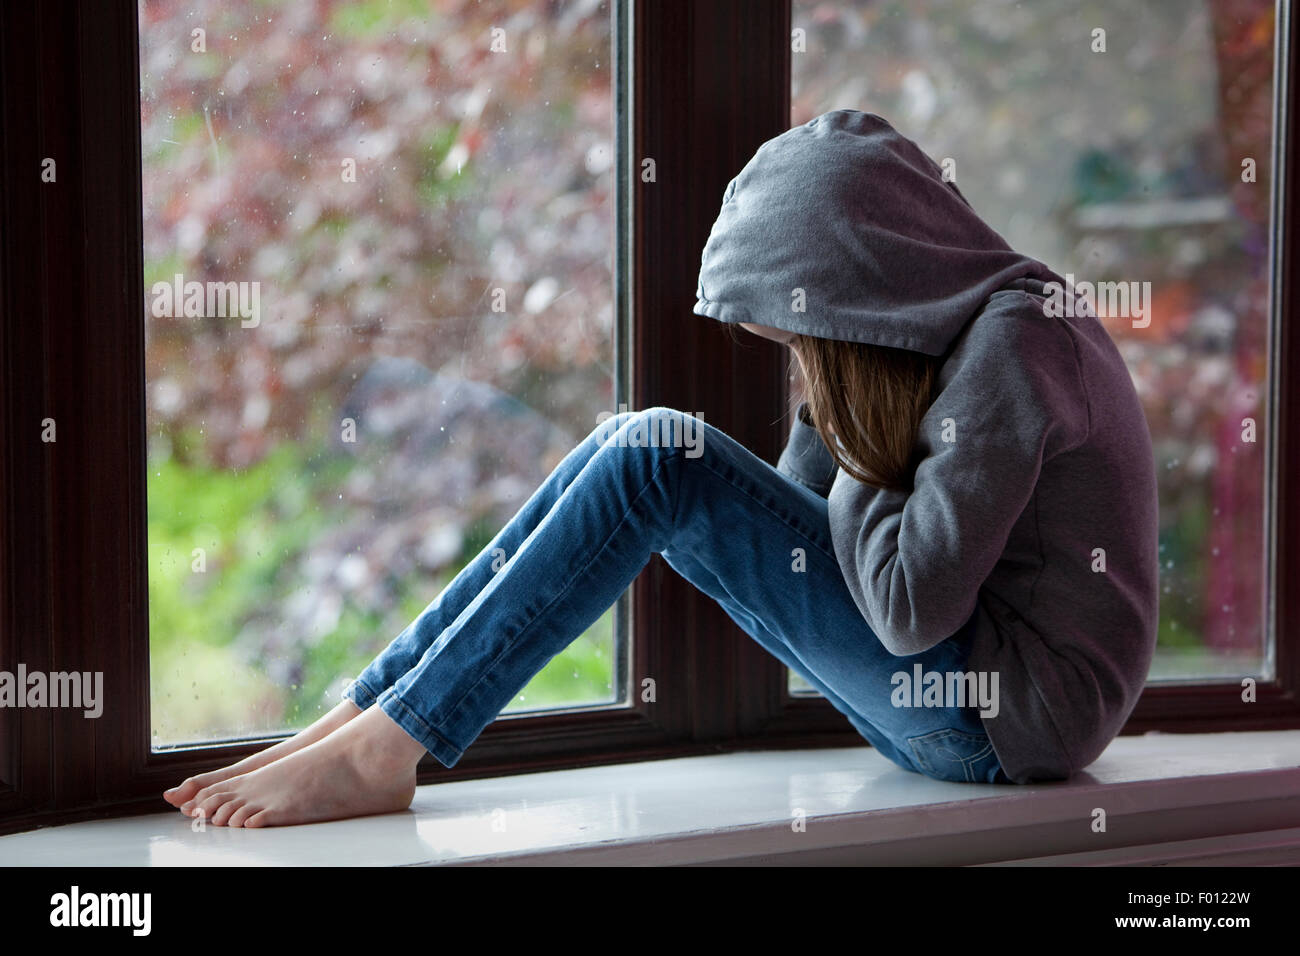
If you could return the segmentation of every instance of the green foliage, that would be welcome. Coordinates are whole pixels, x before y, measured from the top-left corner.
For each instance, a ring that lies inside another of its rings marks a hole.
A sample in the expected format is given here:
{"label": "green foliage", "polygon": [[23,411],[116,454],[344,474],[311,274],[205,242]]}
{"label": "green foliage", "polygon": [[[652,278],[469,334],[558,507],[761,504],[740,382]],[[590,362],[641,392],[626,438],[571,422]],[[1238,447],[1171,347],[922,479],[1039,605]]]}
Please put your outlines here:
{"label": "green foliage", "polygon": [[[175,457],[150,465],[148,480],[149,596],[154,725],[162,737],[192,737],[206,727],[266,730],[270,727],[245,727],[259,702],[275,692],[269,679],[250,668],[234,646],[240,628],[277,585],[277,572],[284,563],[301,552],[328,523],[328,515],[315,506],[302,483],[303,461],[296,447],[285,443],[257,464],[241,472],[185,463]],[[344,459],[312,473],[313,482],[337,482],[348,466]],[[291,709],[300,708],[302,694],[296,691]]]}
{"label": "green foliage", "polygon": [[[255,465],[239,471],[170,459],[151,464],[148,477],[149,583],[152,699],[160,742],[172,743],[212,736],[244,736],[300,729],[337,702],[328,695],[341,675],[354,675],[433,598],[452,575],[431,584],[426,576],[412,575],[398,583],[392,612],[382,615],[347,602],[335,627],[311,644],[291,669],[299,676],[291,686],[277,687],[256,652],[240,646],[241,626],[282,603],[303,584],[296,573],[303,557],[343,511],[337,492],[356,463],[346,456],[329,453],[320,439],[310,443],[283,442]],[[612,698],[613,616],[612,609],[536,675],[507,710],[603,702]],[[455,569],[458,573],[498,531],[482,519],[473,525]],[[195,571],[195,548],[202,548],[206,569]]]}
{"label": "green foliage", "polygon": [[330,30],[344,37],[351,38],[373,37],[395,30],[410,18],[428,19],[436,15],[426,0],[362,0],[358,2],[341,5],[333,11],[329,21]]}
{"label": "green foliage", "polygon": [[171,163],[190,139],[199,135],[206,135],[204,117],[202,113],[194,110],[188,110],[170,115],[170,125],[166,132],[165,138],[155,141],[145,160],[152,163]]}
{"label": "green foliage", "polygon": [[184,268],[183,259],[177,254],[173,253],[162,258],[146,260],[144,267],[144,284],[146,292],[146,303],[149,303],[152,287],[157,282],[172,283],[176,274],[183,274]]}
{"label": "green foliage", "polygon": [[[1208,572],[1207,545],[1209,538],[1210,507],[1203,489],[1195,486],[1187,495],[1185,505],[1177,510],[1174,521],[1161,530],[1160,555],[1162,575],[1167,583],[1175,569],[1185,578],[1200,582],[1205,581]],[[1174,590],[1161,594],[1158,645],[1162,649],[1174,650],[1203,647],[1202,625],[1205,615],[1205,588]]]}
{"label": "green foliage", "polygon": [[446,171],[441,168],[459,135],[459,124],[451,123],[441,127],[420,141],[418,152],[420,158],[416,183],[420,198],[429,206],[435,209],[469,193],[472,185],[470,169],[467,161],[459,171]]}

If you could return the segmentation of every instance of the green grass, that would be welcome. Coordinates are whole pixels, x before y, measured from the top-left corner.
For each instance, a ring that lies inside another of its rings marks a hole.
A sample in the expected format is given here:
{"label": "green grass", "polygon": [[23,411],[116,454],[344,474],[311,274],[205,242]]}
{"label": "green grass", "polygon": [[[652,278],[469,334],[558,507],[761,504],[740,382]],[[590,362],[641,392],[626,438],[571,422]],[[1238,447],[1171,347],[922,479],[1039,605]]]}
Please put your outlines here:
{"label": "green grass", "polygon": [[[274,609],[302,584],[291,572],[316,537],[336,525],[346,514],[336,492],[354,464],[349,457],[325,453],[323,443],[282,444],[255,466],[239,471],[211,467],[192,446],[200,439],[191,435],[176,444],[182,454],[150,465],[148,480],[149,569],[152,724],[158,745],[258,735],[301,729],[338,701],[329,694],[341,679],[353,676],[430,602],[443,587],[494,536],[496,529],[481,520],[473,525],[458,564],[439,580],[418,574],[396,583],[396,596],[389,611],[377,614],[346,601],[336,626],[313,643],[287,642],[302,659],[291,662],[297,678],[290,686],[277,686],[267,673],[258,648],[240,645],[240,631],[247,622]],[[612,608],[533,678],[506,711],[596,703],[610,699],[614,649]],[[196,548],[202,548],[206,569],[196,570]]]}

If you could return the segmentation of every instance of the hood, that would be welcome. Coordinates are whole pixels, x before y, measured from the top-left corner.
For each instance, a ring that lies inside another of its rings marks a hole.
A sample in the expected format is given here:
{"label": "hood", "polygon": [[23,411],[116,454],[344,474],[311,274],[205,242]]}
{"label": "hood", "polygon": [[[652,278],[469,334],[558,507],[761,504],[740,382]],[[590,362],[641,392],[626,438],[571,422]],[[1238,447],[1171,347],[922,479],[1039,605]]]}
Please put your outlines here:
{"label": "hood", "polygon": [[1041,262],[1016,252],[979,216],[931,158],[879,116],[854,110],[835,110],[765,142],[725,190],[721,209],[703,251],[694,313],[726,322],[747,322],[820,337],[942,354],[992,293],[1004,287],[1025,287],[1015,280],[1065,281]]}

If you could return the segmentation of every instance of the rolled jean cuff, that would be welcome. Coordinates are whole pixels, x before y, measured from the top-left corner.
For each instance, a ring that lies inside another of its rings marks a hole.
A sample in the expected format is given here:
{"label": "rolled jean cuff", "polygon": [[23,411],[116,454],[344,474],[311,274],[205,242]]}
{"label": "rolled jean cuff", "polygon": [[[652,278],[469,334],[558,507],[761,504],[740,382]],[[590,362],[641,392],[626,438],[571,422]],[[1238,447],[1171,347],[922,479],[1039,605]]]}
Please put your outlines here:
{"label": "rolled jean cuff", "polygon": [[463,754],[463,749],[453,745],[431,728],[418,714],[402,701],[395,690],[390,687],[377,698],[377,703],[381,710],[410,736],[419,743],[442,764],[449,769],[455,765]]}
{"label": "rolled jean cuff", "polygon": [[353,680],[343,692],[343,698],[351,700],[359,709],[364,710],[376,702],[376,696],[371,689],[358,678]]}

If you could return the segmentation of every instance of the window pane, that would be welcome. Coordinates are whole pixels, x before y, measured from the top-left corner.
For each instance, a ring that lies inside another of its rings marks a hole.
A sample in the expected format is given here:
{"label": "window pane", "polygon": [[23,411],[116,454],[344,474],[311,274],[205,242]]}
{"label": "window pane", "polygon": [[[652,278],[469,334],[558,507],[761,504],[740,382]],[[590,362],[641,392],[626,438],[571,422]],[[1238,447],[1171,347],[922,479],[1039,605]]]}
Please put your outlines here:
{"label": "window pane", "polygon": [[[955,157],[961,191],[1012,246],[1081,281],[1151,281],[1153,321],[1144,329],[1123,318],[1103,319],[1129,365],[1152,431],[1160,477],[1162,604],[1153,680],[1270,674],[1265,616],[1265,452],[1268,386],[1269,262],[1274,6],[1270,0],[1075,0],[908,2],[793,0],[793,26],[806,32],[806,52],[793,52],[792,125],[839,107],[882,114],[940,162]],[[1106,50],[1094,52],[1098,28],[1104,29]]]}
{"label": "window pane", "polygon": [[[155,745],[269,734],[302,728],[338,701],[347,682],[423,609],[508,520],[561,458],[615,405],[613,374],[613,115],[608,2],[369,0],[305,3],[258,0],[145,1],[140,10],[147,369],[149,572],[152,725]],[[615,623],[622,601],[531,682],[509,710],[615,703]]]}

